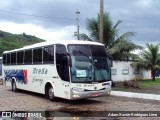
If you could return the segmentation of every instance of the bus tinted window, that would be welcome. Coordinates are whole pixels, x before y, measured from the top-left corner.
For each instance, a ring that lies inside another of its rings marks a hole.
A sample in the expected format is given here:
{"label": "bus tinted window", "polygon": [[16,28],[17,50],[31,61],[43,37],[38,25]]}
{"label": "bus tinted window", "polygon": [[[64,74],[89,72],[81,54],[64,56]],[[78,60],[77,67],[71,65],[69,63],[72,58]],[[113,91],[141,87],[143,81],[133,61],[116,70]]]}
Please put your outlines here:
{"label": "bus tinted window", "polygon": [[11,58],[10,57],[10,53],[7,53],[7,65],[10,65]]}
{"label": "bus tinted window", "polygon": [[16,64],[16,53],[11,53],[11,64]]}
{"label": "bus tinted window", "polygon": [[42,48],[36,48],[38,49],[34,49],[33,52],[33,63],[42,63]]}
{"label": "bus tinted window", "polygon": [[32,50],[25,50],[25,54],[24,61],[25,64],[31,64],[32,62]]}
{"label": "bus tinted window", "polygon": [[23,64],[24,51],[23,53],[23,51],[19,51],[18,53],[17,51],[17,64]]}
{"label": "bus tinted window", "polygon": [[57,71],[61,79],[65,81],[69,81],[69,70],[67,62],[67,54],[66,49],[64,45],[57,45],[56,48],[56,63]]}
{"label": "bus tinted window", "polygon": [[3,64],[6,65],[6,54],[3,54]]}
{"label": "bus tinted window", "polygon": [[43,63],[54,63],[54,46],[47,46],[49,47],[44,47],[43,52]]}

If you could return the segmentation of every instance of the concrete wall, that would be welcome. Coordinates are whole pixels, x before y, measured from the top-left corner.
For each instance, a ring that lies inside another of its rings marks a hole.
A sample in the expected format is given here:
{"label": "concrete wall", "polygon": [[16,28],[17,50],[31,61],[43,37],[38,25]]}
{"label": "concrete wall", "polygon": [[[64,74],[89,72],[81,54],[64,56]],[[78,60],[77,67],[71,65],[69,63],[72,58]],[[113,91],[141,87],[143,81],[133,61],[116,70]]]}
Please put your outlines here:
{"label": "concrete wall", "polygon": [[150,79],[151,77],[151,72],[146,70],[134,68],[129,64],[133,63],[129,61],[130,62],[123,61],[121,62],[113,61],[113,67],[111,68],[112,78],[112,79],[114,82],[127,80],[140,79]]}

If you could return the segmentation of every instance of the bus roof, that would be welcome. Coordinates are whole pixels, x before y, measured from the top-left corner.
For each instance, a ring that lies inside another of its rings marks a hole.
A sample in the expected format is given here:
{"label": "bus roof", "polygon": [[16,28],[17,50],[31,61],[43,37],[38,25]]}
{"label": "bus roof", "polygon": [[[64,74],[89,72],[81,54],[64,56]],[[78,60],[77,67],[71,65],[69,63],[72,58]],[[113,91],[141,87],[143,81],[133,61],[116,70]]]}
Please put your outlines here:
{"label": "bus roof", "polygon": [[89,45],[100,45],[105,46],[103,44],[96,42],[89,41],[77,40],[61,40],[57,41],[53,41],[51,42],[45,41],[47,42],[42,42],[30,45],[26,46],[22,48],[12,50],[3,52],[5,53],[17,51],[28,49],[39,47],[41,47],[49,45],[58,44],[62,44],[66,46],[70,44],[74,44]]}

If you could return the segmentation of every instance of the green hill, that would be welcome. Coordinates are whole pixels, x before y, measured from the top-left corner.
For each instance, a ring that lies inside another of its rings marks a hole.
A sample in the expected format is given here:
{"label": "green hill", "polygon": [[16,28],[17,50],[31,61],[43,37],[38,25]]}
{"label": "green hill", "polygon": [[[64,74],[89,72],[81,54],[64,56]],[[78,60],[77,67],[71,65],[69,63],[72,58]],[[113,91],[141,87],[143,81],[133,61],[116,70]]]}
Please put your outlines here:
{"label": "green hill", "polygon": [[40,39],[34,36],[28,35],[24,33],[22,34],[13,34],[6,32],[0,30],[0,56],[2,56],[2,53],[7,50],[10,50],[23,47],[24,46],[32,44],[41,42],[46,41],[41,39]]}

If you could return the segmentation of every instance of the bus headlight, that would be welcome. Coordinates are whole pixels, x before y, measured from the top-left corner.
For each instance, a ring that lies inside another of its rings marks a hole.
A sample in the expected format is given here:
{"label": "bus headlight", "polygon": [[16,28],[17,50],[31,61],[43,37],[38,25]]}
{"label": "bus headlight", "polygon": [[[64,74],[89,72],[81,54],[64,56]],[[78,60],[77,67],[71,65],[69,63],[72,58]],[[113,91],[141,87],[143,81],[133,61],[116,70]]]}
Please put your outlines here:
{"label": "bus headlight", "polygon": [[73,87],[72,90],[77,92],[81,92],[85,90],[83,88],[79,88]]}
{"label": "bus headlight", "polygon": [[77,95],[73,95],[74,98],[79,98],[81,96]]}

